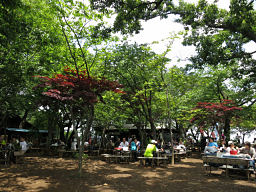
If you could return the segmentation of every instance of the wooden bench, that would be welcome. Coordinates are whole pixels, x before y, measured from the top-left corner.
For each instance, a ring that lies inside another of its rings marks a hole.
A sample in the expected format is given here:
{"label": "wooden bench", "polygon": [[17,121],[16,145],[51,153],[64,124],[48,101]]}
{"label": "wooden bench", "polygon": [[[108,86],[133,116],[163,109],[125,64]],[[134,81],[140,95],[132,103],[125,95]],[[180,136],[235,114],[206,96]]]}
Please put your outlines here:
{"label": "wooden bench", "polygon": [[152,168],[154,165],[155,159],[156,161],[156,165],[159,166],[161,165],[159,164],[164,164],[164,166],[166,166],[168,161],[168,157],[138,157],[138,158],[140,161],[140,165],[141,165],[145,166],[146,164],[146,160],[148,160],[151,164]]}
{"label": "wooden bench", "polygon": [[18,164],[19,163],[23,163],[24,161],[24,155],[26,151],[21,151],[23,150],[19,151],[14,151],[14,155],[16,163]]}
{"label": "wooden bench", "polygon": [[[181,157],[185,157],[183,156],[187,154],[185,153],[179,153],[175,152],[174,155],[175,162],[180,162],[181,161]],[[163,157],[167,157],[171,163],[172,155],[172,153],[166,153],[162,154]]]}
{"label": "wooden bench", "polygon": [[188,157],[192,157],[192,150],[186,150],[186,155],[187,159]]}
{"label": "wooden bench", "polygon": [[129,163],[130,159],[130,156],[120,155],[105,155],[104,157],[108,163],[111,163],[111,161],[115,163],[119,163],[124,162]]}
{"label": "wooden bench", "polygon": [[107,161],[108,157],[112,155],[110,154],[101,154],[101,160],[106,161]]}
{"label": "wooden bench", "polygon": [[80,151],[72,150],[58,149],[60,150],[55,151],[55,155],[59,157],[59,158],[68,157],[74,157],[76,153],[77,153]]}
{"label": "wooden bench", "polygon": [[[235,170],[244,171],[246,174],[249,181],[250,177],[250,173],[253,173],[254,171],[253,169],[249,167],[249,163],[250,161],[249,159],[231,158],[224,158],[212,156],[204,156],[202,157],[205,169],[210,168],[210,172],[209,172],[211,175],[212,167],[216,167],[220,169],[225,170],[226,174],[226,176],[229,176],[229,170]],[[245,168],[239,168],[239,166],[243,166]],[[236,166],[238,167],[233,167]]]}

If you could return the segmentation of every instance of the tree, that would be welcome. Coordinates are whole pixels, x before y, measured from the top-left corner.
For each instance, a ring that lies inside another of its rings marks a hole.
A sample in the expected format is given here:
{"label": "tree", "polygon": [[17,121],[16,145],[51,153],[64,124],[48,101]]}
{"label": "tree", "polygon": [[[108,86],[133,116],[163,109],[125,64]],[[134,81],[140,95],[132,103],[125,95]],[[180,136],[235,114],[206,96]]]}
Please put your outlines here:
{"label": "tree", "polygon": [[[251,51],[246,51],[244,47],[247,43],[256,42],[255,25],[256,14],[253,0],[231,0],[229,10],[220,9],[217,5],[217,0],[213,3],[209,3],[205,0],[199,0],[197,4],[180,1],[178,5],[174,4],[173,1],[160,0],[146,1],[139,0],[116,1],[103,1],[97,0],[95,1],[91,1],[93,8],[106,12],[114,9],[117,14],[114,26],[114,30],[121,31],[124,33],[138,33],[141,28],[140,22],[143,20],[148,20],[160,16],[161,18],[165,18],[169,15],[175,14],[180,16],[180,18],[176,20],[184,25],[185,32],[183,44],[186,45],[195,45],[198,54],[191,58],[193,68],[204,68],[210,65],[213,66],[221,65],[228,66],[235,66],[233,69],[232,75],[238,79],[247,77],[247,81],[244,83],[245,87],[248,86],[255,91],[255,80],[254,76],[255,70],[255,60],[253,57],[255,50]],[[256,99],[252,98],[249,103],[255,103]]]}
{"label": "tree", "polygon": [[142,121],[142,116],[149,124],[152,132],[152,136],[156,139],[156,122],[160,114],[158,111],[158,107],[156,103],[157,99],[157,92],[161,91],[160,70],[168,60],[168,59],[161,55],[158,55],[153,52],[145,45],[140,45],[134,44],[130,45],[126,43],[118,45],[112,50],[110,54],[106,55],[104,69],[102,69],[102,73],[107,75],[113,78],[117,78],[120,83],[124,85],[124,91],[128,94],[122,95],[122,100],[127,103],[133,112],[133,115],[137,117],[133,123],[138,126],[139,132],[141,131]]}
{"label": "tree", "polygon": [[[72,119],[72,123],[78,143],[79,151],[79,170],[80,176],[82,173],[82,157],[84,149],[84,145],[86,136],[88,135],[93,122],[94,116],[94,105],[98,102],[98,98],[102,101],[102,94],[106,91],[113,91],[119,93],[125,93],[119,89],[121,86],[120,84],[114,81],[109,81],[103,78],[99,79],[88,75],[86,70],[82,70],[78,71],[67,67],[64,70],[63,74],[55,74],[54,77],[47,77],[39,76],[41,83],[35,88],[43,88],[47,89],[43,93],[44,95],[54,99],[70,107],[70,112]],[[81,141],[76,128],[76,120],[79,116],[84,122],[85,119],[85,127],[83,122],[79,127],[81,129]]]}
{"label": "tree", "polygon": [[1,90],[0,96],[1,120],[0,124],[1,128],[4,127],[4,122],[8,116],[8,114],[13,114],[20,115],[22,120],[20,123],[21,128],[32,110],[34,110],[37,106],[35,106],[35,99],[33,96],[33,80],[32,76],[39,73],[43,75],[49,73],[49,71],[56,70],[57,66],[57,59],[61,63],[64,54],[61,50],[65,42],[56,27],[57,23],[56,19],[50,10],[50,8],[46,1],[34,1],[21,0],[14,1],[1,1],[0,6],[0,17],[1,21],[0,32],[0,61],[1,65],[0,70],[0,84]]}
{"label": "tree", "polygon": [[200,127],[209,129],[210,127],[215,128],[216,128],[220,136],[223,130],[224,134],[227,138],[228,141],[230,137],[230,122],[233,117],[237,117],[235,112],[242,110],[242,108],[236,106],[234,102],[230,100],[224,100],[220,103],[216,103],[202,102],[198,103],[194,110],[196,110],[196,115],[191,119],[191,123],[193,123],[197,122],[197,125]]}
{"label": "tree", "polygon": [[123,128],[129,118],[129,114],[127,112],[126,105],[122,102],[121,97],[123,94],[122,95],[113,93],[114,92],[106,92],[103,96],[104,103],[101,102],[96,105],[95,110],[95,116],[93,126],[94,130],[102,136],[101,145],[100,147],[105,147],[107,143],[105,141],[105,135],[108,130],[112,127],[113,128],[119,129]]}

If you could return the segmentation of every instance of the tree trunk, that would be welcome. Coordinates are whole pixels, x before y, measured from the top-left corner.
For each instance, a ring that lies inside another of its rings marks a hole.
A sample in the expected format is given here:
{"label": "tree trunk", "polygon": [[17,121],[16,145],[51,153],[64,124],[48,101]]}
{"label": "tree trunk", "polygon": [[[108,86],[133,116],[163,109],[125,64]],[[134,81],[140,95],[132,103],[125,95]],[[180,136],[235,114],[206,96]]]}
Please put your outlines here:
{"label": "tree trunk", "polygon": [[48,134],[47,143],[47,147],[49,147],[51,143],[53,135],[53,125],[54,119],[52,113],[49,113],[48,116]]}
{"label": "tree trunk", "polygon": [[60,126],[60,140],[64,142],[65,140],[64,129],[63,125],[61,128]]}
{"label": "tree trunk", "polygon": [[145,144],[145,135],[144,137],[145,134],[143,128],[142,130],[142,125],[139,123],[137,123],[136,126],[138,130],[141,144],[140,148],[144,148],[143,147]]}
{"label": "tree trunk", "polygon": [[82,152],[80,137],[78,136],[78,132],[76,128],[75,119],[73,111],[73,110],[72,106],[70,111],[71,115],[72,121],[72,126],[75,134],[76,140],[77,138],[77,143],[79,151],[78,166],[78,171],[80,178],[82,175],[82,159],[81,161],[82,155],[81,156]]}
{"label": "tree trunk", "polygon": [[26,109],[23,116],[19,125],[19,128],[24,128],[25,124],[28,114],[29,110]]}
{"label": "tree trunk", "polygon": [[154,123],[152,119],[152,117],[149,121],[152,132],[152,136],[155,141],[157,137],[156,136],[156,128]]}
{"label": "tree trunk", "polygon": [[224,135],[226,136],[226,140],[229,141],[230,139],[230,118],[225,118],[224,131]]}
{"label": "tree trunk", "polygon": [[172,126],[170,120],[170,112],[169,97],[168,86],[167,84],[166,91],[166,101],[168,114],[167,115],[167,119],[168,117],[167,122],[167,126],[169,127],[171,140],[172,152],[172,159],[171,163],[172,167],[174,164],[174,144],[173,139]]}

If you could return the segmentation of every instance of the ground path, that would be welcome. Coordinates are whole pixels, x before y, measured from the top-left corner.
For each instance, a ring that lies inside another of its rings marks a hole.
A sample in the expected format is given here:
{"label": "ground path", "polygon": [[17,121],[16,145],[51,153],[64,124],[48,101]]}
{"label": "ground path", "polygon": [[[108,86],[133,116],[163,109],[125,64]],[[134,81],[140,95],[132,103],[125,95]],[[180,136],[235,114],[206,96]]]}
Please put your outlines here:
{"label": "ground path", "polygon": [[77,176],[77,163],[74,159],[51,158],[27,157],[24,164],[13,165],[9,168],[0,168],[0,192],[9,191],[15,192],[18,191],[39,191],[43,192],[58,191],[63,192],[102,191],[117,192],[122,191],[126,192],[143,191],[154,191],[158,192],[163,191],[180,192],[184,191],[189,192],[237,192],[256,192],[256,181],[248,181],[243,177],[227,178],[223,175],[218,175],[206,176],[202,168],[202,160],[194,158],[185,159],[173,167],[169,165],[167,168],[162,168],[140,167],[138,163],[126,164],[109,164],[99,160],[88,160],[84,168],[84,174],[82,179]]}

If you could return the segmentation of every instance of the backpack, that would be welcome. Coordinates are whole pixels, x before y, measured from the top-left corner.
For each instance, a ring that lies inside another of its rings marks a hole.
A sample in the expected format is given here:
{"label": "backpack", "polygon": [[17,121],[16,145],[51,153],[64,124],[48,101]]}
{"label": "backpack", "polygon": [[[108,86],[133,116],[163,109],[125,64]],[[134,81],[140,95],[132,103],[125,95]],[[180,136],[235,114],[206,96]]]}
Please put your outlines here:
{"label": "backpack", "polygon": [[134,151],[135,151],[137,147],[136,148],[136,144],[133,140],[131,143],[131,150]]}

